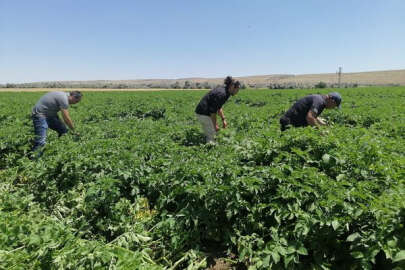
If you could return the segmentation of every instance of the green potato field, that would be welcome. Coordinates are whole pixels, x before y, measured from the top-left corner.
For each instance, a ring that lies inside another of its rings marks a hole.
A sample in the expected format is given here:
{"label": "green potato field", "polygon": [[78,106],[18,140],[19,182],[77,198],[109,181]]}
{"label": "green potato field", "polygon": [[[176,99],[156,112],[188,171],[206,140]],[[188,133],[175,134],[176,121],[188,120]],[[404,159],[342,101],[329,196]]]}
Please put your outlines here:
{"label": "green potato field", "polygon": [[223,107],[229,128],[220,130],[215,145],[207,144],[193,110],[207,90],[139,92],[85,92],[82,101],[68,110],[80,136],[68,134],[60,138],[50,129],[42,157],[37,160],[29,159],[34,134],[30,111],[43,92],[0,92],[0,269],[204,269],[213,267],[215,261],[221,260],[231,269],[405,269],[405,87],[339,88],[343,99],[341,110],[325,110],[321,115],[330,125],[322,128],[294,128],[281,133],[278,119],[297,99],[311,93],[327,93],[335,90],[241,90],[238,95],[231,97]]}

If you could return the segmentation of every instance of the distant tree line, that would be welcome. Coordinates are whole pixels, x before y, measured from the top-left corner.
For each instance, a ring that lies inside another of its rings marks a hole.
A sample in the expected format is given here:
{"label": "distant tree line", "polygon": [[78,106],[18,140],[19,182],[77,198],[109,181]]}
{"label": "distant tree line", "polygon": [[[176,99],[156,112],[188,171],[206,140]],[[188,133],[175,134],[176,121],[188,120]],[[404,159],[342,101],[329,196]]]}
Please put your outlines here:
{"label": "distant tree line", "polygon": [[[148,83],[111,81],[71,82],[46,82],[24,83],[17,84],[15,83],[0,84],[0,88],[85,88],[108,89],[210,89],[218,85],[216,83],[208,82],[194,82],[188,80],[184,81],[172,81]],[[261,89],[265,88],[270,89],[301,89],[320,88],[318,89],[327,88],[337,88],[340,86],[336,83],[328,83],[324,82],[312,83],[298,83],[294,82],[278,83],[273,82],[271,83],[244,83],[242,80],[241,88],[244,89],[248,88],[251,89]],[[341,83],[340,88],[354,88],[360,85],[357,83]],[[397,84],[390,84],[386,86],[400,86]],[[362,86],[373,86],[370,84],[362,84]]]}
{"label": "distant tree line", "polygon": [[[4,84],[0,84],[0,88],[86,88],[109,89],[210,89],[218,85],[215,83],[207,82],[194,82],[186,80],[186,81],[163,82],[149,83],[125,82],[61,82],[44,82],[26,83],[14,84],[10,83]],[[243,83],[241,88],[247,88]]]}

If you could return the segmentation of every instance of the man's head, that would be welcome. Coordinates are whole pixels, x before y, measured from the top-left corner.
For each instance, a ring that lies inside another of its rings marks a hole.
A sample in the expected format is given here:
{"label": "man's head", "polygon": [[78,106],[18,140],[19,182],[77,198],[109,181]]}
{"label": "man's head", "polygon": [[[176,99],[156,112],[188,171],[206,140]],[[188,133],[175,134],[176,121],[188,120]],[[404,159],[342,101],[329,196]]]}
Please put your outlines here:
{"label": "man's head", "polygon": [[228,88],[229,93],[233,96],[237,94],[239,90],[240,86],[241,85],[239,81],[235,81],[231,76],[229,76],[225,78],[224,83],[227,90]]}
{"label": "man's head", "polygon": [[79,102],[80,102],[80,101],[82,97],[82,93],[79,91],[73,91],[69,93],[69,97],[68,98],[69,104],[75,104]]}
{"label": "man's head", "polygon": [[330,109],[333,108],[337,107],[340,108],[340,106],[342,99],[340,94],[336,92],[331,92],[333,93],[329,93],[327,96],[326,108]]}

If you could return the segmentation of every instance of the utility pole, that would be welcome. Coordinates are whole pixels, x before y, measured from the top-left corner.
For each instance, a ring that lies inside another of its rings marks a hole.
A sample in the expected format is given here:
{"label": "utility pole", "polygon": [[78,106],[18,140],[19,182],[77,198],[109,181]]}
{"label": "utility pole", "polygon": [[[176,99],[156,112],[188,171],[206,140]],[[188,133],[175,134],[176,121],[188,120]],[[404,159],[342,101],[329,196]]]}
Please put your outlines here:
{"label": "utility pole", "polygon": [[337,72],[338,76],[338,88],[342,87],[341,86],[341,81],[342,67],[339,67],[339,71]]}

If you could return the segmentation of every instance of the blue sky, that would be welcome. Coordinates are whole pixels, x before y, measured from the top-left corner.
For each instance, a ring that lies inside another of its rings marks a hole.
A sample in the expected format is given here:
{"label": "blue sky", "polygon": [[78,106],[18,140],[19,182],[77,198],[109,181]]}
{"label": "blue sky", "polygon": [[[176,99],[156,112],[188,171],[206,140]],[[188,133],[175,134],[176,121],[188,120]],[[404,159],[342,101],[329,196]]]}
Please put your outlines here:
{"label": "blue sky", "polygon": [[270,74],[292,74],[333,73],[342,65],[344,73],[376,70],[405,69],[405,0],[342,0],[338,1],[312,0],[162,0],[134,1],[46,0],[0,0],[0,83],[63,80],[97,80],[165,78],[209,77],[240,76]]}

